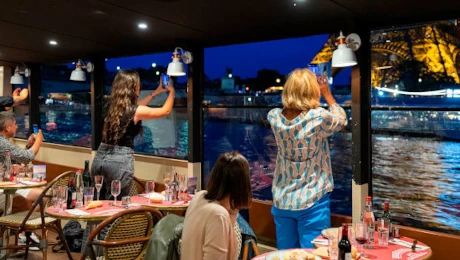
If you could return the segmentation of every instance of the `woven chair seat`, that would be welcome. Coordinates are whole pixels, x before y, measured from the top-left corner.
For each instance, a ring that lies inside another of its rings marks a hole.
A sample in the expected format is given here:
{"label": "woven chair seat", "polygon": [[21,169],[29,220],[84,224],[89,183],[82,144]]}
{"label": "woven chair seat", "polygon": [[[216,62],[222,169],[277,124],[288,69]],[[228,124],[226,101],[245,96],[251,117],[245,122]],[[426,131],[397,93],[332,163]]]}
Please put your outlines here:
{"label": "woven chair seat", "polygon": [[[0,217],[0,224],[11,226],[20,226],[20,225],[23,221],[29,212],[30,211],[22,211],[24,212],[20,212]],[[40,212],[33,212],[26,223],[27,228],[40,228],[41,224],[41,219]],[[54,218],[49,217],[45,217],[45,224],[50,224],[56,221],[56,219]]]}

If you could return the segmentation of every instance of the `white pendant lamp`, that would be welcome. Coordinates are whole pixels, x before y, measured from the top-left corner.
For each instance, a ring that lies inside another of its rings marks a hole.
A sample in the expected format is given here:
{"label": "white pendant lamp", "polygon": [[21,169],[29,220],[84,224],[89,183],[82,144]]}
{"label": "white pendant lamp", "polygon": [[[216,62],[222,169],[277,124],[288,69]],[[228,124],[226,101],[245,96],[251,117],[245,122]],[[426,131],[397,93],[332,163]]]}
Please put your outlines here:
{"label": "white pendant lamp", "polygon": [[[167,75],[172,76],[182,76],[186,75],[184,65],[180,60],[182,59],[182,60],[185,64],[189,64],[193,61],[193,57],[191,53],[189,52],[184,52],[182,48],[178,47],[176,47],[172,57],[173,61],[169,63],[167,70]],[[180,50],[182,54],[181,56],[178,51],[179,50]]]}
{"label": "white pendant lamp", "polygon": [[15,70],[15,72],[13,76],[11,77],[10,84],[24,84],[24,80],[22,75],[19,74],[21,73],[18,65]]}
{"label": "white pendant lamp", "polygon": [[94,66],[93,64],[89,62],[85,65],[84,65],[83,61],[82,61],[79,59],[76,65],[75,71],[74,69],[71,74],[70,80],[75,81],[86,81],[86,74],[84,70],[82,70],[86,68],[87,71],[91,73],[93,70],[94,72]]}
{"label": "white pendant lamp", "polygon": [[346,67],[353,66],[357,64],[356,56],[355,56],[354,52],[360,47],[361,43],[360,37],[356,34],[351,34],[344,38],[342,31],[340,31],[340,35],[338,38],[338,48],[333,52],[332,61],[332,67]]}

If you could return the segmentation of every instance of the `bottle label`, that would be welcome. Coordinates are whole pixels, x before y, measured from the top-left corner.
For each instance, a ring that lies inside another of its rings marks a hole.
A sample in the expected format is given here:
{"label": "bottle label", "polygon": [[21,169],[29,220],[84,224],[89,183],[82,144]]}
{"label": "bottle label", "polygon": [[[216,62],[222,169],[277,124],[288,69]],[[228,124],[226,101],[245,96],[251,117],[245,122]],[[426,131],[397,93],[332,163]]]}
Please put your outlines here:
{"label": "bottle label", "polygon": [[345,258],[343,259],[348,260],[352,260],[352,256],[351,253],[345,253]]}

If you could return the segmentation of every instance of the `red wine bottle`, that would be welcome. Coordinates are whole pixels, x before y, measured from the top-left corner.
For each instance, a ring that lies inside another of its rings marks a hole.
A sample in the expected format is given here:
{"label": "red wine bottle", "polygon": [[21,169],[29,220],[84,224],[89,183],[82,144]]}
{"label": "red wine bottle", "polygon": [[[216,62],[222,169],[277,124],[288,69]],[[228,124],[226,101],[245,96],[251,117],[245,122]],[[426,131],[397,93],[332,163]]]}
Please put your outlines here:
{"label": "red wine bottle", "polygon": [[338,260],[350,260],[352,259],[351,250],[351,244],[349,240],[348,239],[348,225],[345,223],[343,223],[342,226],[342,237],[338,245]]}

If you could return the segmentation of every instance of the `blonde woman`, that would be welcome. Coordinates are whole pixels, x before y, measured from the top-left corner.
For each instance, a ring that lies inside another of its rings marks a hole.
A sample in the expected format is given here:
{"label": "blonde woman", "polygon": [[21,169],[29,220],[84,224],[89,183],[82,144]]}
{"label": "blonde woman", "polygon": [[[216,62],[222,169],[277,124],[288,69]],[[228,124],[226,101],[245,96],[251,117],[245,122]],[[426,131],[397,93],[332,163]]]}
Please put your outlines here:
{"label": "blonde woman", "polygon": [[[268,114],[268,120],[276,139],[278,149],[275,173],[272,186],[273,200],[272,213],[275,221],[278,249],[297,248],[312,248],[311,241],[320,234],[322,229],[330,227],[330,205],[329,194],[334,188],[329,149],[327,137],[341,130],[347,123],[346,113],[336,102],[331,93],[325,77],[317,75],[307,69],[296,69],[289,76],[283,89],[282,96],[283,109],[277,108],[271,110]],[[319,107],[321,94],[329,106],[329,111]]]}

